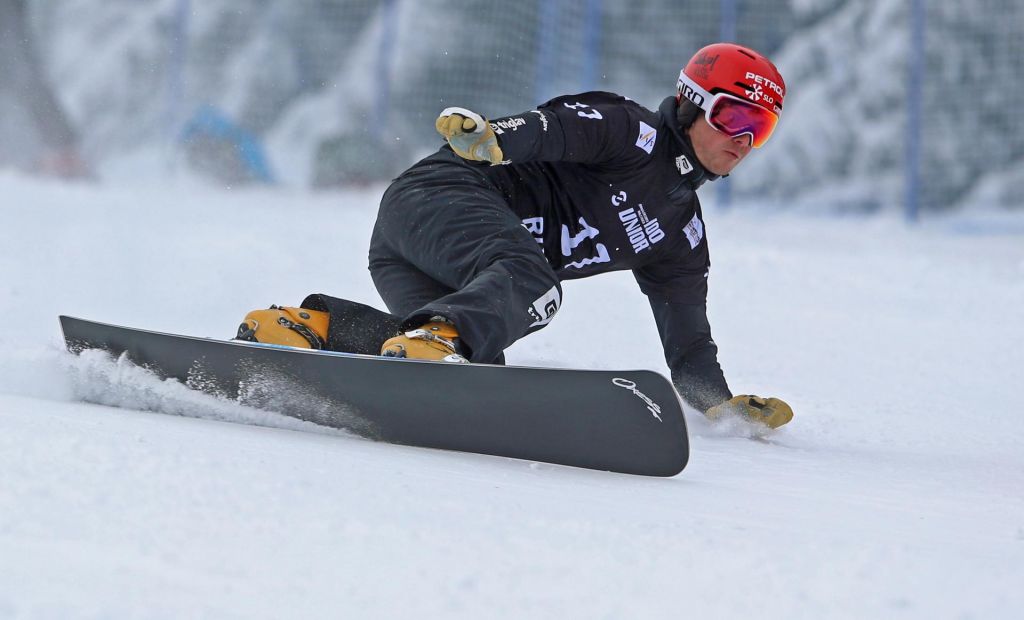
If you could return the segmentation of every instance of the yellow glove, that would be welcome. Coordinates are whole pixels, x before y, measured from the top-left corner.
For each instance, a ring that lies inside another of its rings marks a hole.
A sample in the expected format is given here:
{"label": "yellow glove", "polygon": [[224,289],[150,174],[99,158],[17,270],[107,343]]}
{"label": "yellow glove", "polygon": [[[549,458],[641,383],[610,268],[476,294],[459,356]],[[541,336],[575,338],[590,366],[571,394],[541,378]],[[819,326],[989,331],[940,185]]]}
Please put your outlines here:
{"label": "yellow glove", "polygon": [[766,425],[770,428],[774,429],[786,424],[793,418],[792,408],[785,402],[777,398],[765,398],[749,395],[738,395],[729,400],[708,409],[705,414],[710,420],[715,421],[727,416],[735,416]]}
{"label": "yellow glove", "polygon": [[463,108],[452,107],[444,109],[434,124],[437,130],[448,142],[456,153],[464,159],[475,161],[486,161],[494,165],[500,164],[504,157],[494,132],[487,121],[478,114]]}

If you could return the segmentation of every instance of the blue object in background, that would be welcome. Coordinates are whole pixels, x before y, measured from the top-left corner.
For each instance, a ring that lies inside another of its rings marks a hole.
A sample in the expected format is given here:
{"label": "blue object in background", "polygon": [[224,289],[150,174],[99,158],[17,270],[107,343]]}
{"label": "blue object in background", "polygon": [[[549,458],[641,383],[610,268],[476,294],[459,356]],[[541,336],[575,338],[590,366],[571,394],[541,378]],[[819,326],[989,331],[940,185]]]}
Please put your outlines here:
{"label": "blue object in background", "polygon": [[230,145],[237,156],[237,162],[247,175],[249,180],[266,183],[274,183],[275,181],[260,141],[255,135],[230,120],[227,115],[212,106],[207,105],[199,108],[190,120],[185,123],[179,137],[179,142],[188,145],[203,140]]}
{"label": "blue object in background", "polygon": [[921,169],[922,113],[923,86],[925,69],[925,8],[923,0],[912,0],[911,6],[910,51],[908,58],[907,109],[907,125],[905,139],[904,181],[905,185],[905,219],[912,224],[918,220],[920,205],[920,173]]}

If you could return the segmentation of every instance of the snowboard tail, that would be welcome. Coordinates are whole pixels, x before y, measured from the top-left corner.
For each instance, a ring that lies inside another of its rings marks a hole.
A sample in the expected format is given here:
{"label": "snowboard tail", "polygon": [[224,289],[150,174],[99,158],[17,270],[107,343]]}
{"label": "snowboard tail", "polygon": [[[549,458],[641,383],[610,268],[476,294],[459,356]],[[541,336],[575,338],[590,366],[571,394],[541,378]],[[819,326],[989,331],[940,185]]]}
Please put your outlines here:
{"label": "snowboard tail", "polygon": [[101,349],[130,360],[164,377],[176,379],[194,389],[390,443],[494,455],[616,472],[654,476],[672,476],[683,470],[689,457],[688,437],[680,400],[669,380],[653,371],[584,370],[444,363],[281,347],[238,341],[225,341],[148,331],[60,316],[66,347],[75,354],[85,349]]}

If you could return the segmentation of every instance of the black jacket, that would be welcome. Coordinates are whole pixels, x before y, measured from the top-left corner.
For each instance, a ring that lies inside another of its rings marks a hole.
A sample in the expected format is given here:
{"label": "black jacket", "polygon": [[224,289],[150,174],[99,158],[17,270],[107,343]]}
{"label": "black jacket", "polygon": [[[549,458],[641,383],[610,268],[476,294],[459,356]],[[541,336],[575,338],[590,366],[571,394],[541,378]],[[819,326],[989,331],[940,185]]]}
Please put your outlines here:
{"label": "black jacket", "polygon": [[617,270],[632,270],[640,287],[650,300],[672,377],[683,397],[701,411],[732,397],[717,360],[717,351],[706,316],[707,283],[710,265],[706,235],[696,191],[704,181],[718,178],[701,168],[689,140],[677,124],[675,98],[667,98],[656,113],[613,93],[590,92],[556,98],[528,112],[490,121],[506,159],[505,165],[495,166],[462,161],[447,147],[416,166],[449,162],[473,168],[491,181],[542,247],[543,252],[561,280],[581,278]]}

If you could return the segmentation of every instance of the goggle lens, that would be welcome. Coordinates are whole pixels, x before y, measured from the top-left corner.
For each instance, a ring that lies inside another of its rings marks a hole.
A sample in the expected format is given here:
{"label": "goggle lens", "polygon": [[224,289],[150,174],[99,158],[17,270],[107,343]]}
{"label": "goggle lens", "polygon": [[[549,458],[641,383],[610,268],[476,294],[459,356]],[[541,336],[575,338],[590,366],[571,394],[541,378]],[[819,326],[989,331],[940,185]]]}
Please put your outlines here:
{"label": "goggle lens", "polygon": [[751,147],[758,148],[764,145],[772,134],[778,122],[778,117],[771,112],[759,106],[726,96],[719,95],[715,99],[711,108],[707,114],[707,120],[716,129],[733,137],[741,136],[745,134],[751,136]]}

